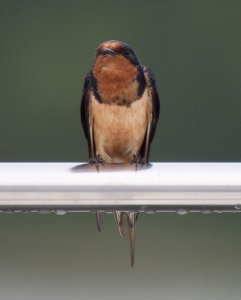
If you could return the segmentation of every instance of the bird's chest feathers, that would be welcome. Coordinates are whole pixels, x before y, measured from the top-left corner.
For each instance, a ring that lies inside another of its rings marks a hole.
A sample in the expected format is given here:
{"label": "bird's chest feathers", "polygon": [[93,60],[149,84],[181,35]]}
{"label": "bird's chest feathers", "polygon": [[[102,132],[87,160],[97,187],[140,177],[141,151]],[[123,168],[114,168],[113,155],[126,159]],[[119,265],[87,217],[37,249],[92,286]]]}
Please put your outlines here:
{"label": "bird's chest feathers", "polygon": [[138,153],[139,150],[143,142],[147,127],[151,114],[151,105],[149,99],[148,91],[146,89],[142,97],[137,101],[136,101],[129,106],[111,105],[103,103],[100,103],[92,96],[90,107],[90,113],[91,119],[90,121],[93,127],[94,137],[97,151],[108,163],[110,157],[113,161],[122,162],[129,161],[132,155]]}
{"label": "bird's chest feathers", "polygon": [[133,102],[138,99],[138,87],[139,85],[137,79],[138,72],[137,67],[133,65],[125,58],[121,56],[111,56],[107,57],[98,57],[96,61],[95,65],[93,69],[93,74],[96,79],[98,92],[104,103],[109,104],[125,105],[129,105]]}

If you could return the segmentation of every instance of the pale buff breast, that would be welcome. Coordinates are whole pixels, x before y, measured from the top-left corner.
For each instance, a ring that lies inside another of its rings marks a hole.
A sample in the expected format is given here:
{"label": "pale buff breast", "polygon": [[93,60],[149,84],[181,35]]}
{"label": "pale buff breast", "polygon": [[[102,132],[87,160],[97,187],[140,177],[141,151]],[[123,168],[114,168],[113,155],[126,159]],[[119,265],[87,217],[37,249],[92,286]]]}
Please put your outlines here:
{"label": "pale buff breast", "polygon": [[94,139],[96,147],[96,154],[100,154],[105,161],[109,163],[129,163],[134,154],[138,155],[139,152],[144,140],[148,124],[151,114],[151,106],[147,89],[146,90],[141,98],[133,103],[129,106],[120,106],[120,105],[100,103],[93,98],[90,105],[92,120],[89,121],[92,123],[93,129]]}

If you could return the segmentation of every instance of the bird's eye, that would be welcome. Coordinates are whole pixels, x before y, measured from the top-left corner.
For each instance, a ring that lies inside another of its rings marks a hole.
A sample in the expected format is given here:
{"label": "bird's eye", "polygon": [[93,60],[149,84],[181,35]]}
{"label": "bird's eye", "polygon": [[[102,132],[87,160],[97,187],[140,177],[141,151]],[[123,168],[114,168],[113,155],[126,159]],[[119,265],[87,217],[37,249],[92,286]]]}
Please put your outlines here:
{"label": "bird's eye", "polygon": [[128,50],[126,50],[124,51],[125,55],[130,55],[132,53]]}

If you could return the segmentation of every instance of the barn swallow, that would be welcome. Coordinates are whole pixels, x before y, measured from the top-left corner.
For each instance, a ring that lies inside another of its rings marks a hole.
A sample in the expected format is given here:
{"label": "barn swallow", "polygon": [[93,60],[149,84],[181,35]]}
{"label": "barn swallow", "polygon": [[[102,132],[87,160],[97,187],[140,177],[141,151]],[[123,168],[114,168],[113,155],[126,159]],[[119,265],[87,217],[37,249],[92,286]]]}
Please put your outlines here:
{"label": "barn swallow", "polygon": [[[92,69],[87,75],[85,79],[80,111],[82,124],[86,138],[88,142],[89,156],[89,164],[96,165],[97,171],[102,164],[137,164],[145,165],[149,163],[149,159],[150,145],[153,139],[156,129],[160,109],[159,98],[154,77],[150,69],[143,66],[132,48],[127,44],[123,42],[115,40],[110,40],[100,44],[97,49],[96,56]],[[120,235],[124,237],[124,218],[128,220],[131,257],[131,266],[134,266],[134,229],[137,216],[136,212],[127,212],[117,211],[115,214],[116,220]],[[103,216],[104,212],[97,212],[97,224],[100,232],[103,222]]]}

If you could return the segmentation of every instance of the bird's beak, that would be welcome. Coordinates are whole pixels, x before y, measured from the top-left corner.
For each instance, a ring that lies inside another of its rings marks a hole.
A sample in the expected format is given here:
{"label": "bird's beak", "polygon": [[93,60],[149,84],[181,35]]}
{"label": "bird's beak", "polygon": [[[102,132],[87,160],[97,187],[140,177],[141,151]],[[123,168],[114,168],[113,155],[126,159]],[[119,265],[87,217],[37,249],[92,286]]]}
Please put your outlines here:
{"label": "bird's beak", "polygon": [[115,55],[118,53],[113,50],[109,48],[105,48],[102,50],[102,54],[105,55]]}

